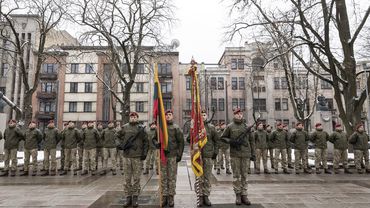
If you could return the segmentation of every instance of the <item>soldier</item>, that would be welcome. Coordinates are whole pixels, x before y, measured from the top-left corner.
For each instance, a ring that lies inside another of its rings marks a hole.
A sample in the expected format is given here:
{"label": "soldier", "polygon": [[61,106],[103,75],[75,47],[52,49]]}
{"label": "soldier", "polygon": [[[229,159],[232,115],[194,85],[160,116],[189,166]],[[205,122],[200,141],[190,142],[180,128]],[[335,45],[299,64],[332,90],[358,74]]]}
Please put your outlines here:
{"label": "soldier", "polygon": [[84,150],[83,151],[83,158],[84,166],[81,175],[84,175],[89,174],[88,173],[89,168],[93,177],[96,173],[96,163],[95,165],[96,159],[96,147],[100,136],[98,132],[94,127],[94,122],[90,121],[87,128],[83,133],[82,139],[83,143]]}
{"label": "soldier", "polygon": [[97,130],[99,134],[99,140],[97,141],[96,154],[96,170],[98,170],[99,162],[99,156],[101,161],[102,167],[103,165],[104,160],[103,151],[104,145],[102,140],[101,139],[101,135],[104,129],[102,124],[100,123],[98,123],[97,128]]}
{"label": "soldier", "polygon": [[[5,156],[4,159],[5,165],[4,172],[0,174],[0,176],[8,176],[9,172],[9,164],[11,160],[11,165],[10,170],[11,168],[10,175],[14,177],[17,169],[17,152],[19,144],[19,143],[23,138],[24,136],[20,129],[16,126],[16,121],[14,120],[9,120],[8,123],[8,128],[5,129],[4,134],[4,141],[5,139],[4,146],[4,152]],[[2,136],[0,140],[3,139]]]}
{"label": "soldier", "polygon": [[230,144],[231,165],[233,173],[233,188],[236,195],[236,205],[241,205],[242,203],[246,205],[250,205],[251,203],[248,198],[247,195],[248,182],[247,181],[247,173],[251,158],[254,161],[255,157],[254,149],[255,151],[254,142],[250,132],[251,127],[247,127],[243,122],[243,113],[238,107],[234,111],[234,117],[233,122],[228,125],[223,133],[221,137],[221,141],[225,142]]}
{"label": "soldier", "polygon": [[265,175],[270,173],[267,166],[267,155],[268,147],[267,143],[269,139],[268,138],[267,132],[264,130],[264,126],[262,122],[259,122],[257,125],[257,131],[254,132],[253,135],[255,141],[256,155],[256,163],[255,172],[256,174],[260,174],[260,162],[262,158],[264,170]]}
{"label": "soldier", "polygon": [[206,129],[207,138],[207,142],[203,148],[201,153],[202,157],[203,165],[203,174],[200,178],[201,183],[200,184],[200,191],[201,199],[200,206],[204,205],[206,206],[210,206],[212,205],[209,199],[210,192],[211,188],[211,181],[210,183],[211,178],[213,162],[214,159],[216,159],[218,151],[218,146],[219,138],[215,128],[212,124],[208,123],[206,123],[207,119],[207,114],[205,110],[202,110],[201,114],[202,114],[205,129]]}
{"label": "soldier", "polygon": [[307,169],[307,156],[306,158],[307,151],[306,151],[308,147],[309,136],[307,132],[303,130],[303,124],[299,121],[296,125],[296,131],[294,131],[291,135],[290,141],[292,142],[295,147],[295,152],[294,150],[295,158],[295,168],[296,174],[299,174],[299,170],[301,165],[301,160],[302,162],[302,166],[304,170],[304,173],[308,173],[308,174],[312,173]]}
{"label": "soldier", "polygon": [[349,171],[348,166],[348,152],[347,154],[348,146],[348,138],[346,133],[344,133],[341,124],[336,124],[335,128],[335,132],[332,133],[329,138],[329,141],[334,144],[334,160],[333,165],[335,174],[339,174],[339,162],[342,162],[344,168],[344,172],[348,174],[352,174],[353,173]]}
{"label": "soldier", "polygon": [[51,157],[51,166],[50,175],[55,176],[56,172],[56,147],[60,140],[60,135],[59,131],[56,127],[55,129],[54,121],[50,120],[48,125],[44,132],[43,138],[44,144],[44,158],[43,169],[45,172],[40,176],[45,176],[49,175],[49,171],[50,159]]}
{"label": "soldier", "polygon": [[168,135],[168,152],[166,155],[166,164],[161,164],[160,168],[161,176],[161,188],[163,197],[162,200],[162,207],[168,206],[170,207],[174,207],[174,196],[176,193],[177,169],[178,165],[177,163],[181,161],[182,156],[184,148],[184,137],[183,133],[181,129],[178,125],[173,123],[173,114],[172,110],[167,110],[165,114],[166,119],[167,123]]}
{"label": "soldier", "polygon": [[124,191],[126,198],[126,202],[124,203],[124,207],[128,207],[132,205],[134,207],[138,207],[138,198],[140,191],[140,179],[142,172],[142,163],[146,158],[148,150],[148,142],[147,135],[143,127],[140,127],[138,120],[138,114],[135,112],[131,112],[129,115],[129,123],[125,124],[122,128],[118,133],[118,138],[122,141],[121,145],[124,152],[124,171],[125,169],[124,178]]}
{"label": "soldier", "polygon": [[[83,144],[83,140],[81,139],[78,143],[77,145],[78,149],[77,147],[78,163],[78,169],[76,170],[82,170],[83,168],[83,153],[84,149]],[[83,136],[84,131],[87,129],[87,122],[83,122],[81,128],[79,132],[80,134],[80,138],[84,137]]]}
{"label": "soldier", "polygon": [[76,174],[77,164],[76,157],[77,149],[77,145],[80,141],[80,132],[75,128],[75,124],[71,121],[68,122],[68,127],[63,131],[62,136],[62,141],[64,144],[65,163],[63,168],[63,172],[60,173],[60,175],[66,175],[68,170],[69,171],[73,169],[75,176]]}
{"label": "soldier", "polygon": [[114,123],[115,122],[111,121],[108,124],[108,128],[104,129],[101,135],[101,140],[103,143],[104,148],[103,153],[104,159],[103,168],[103,172],[100,174],[102,175],[106,174],[108,166],[108,160],[110,156],[112,162],[112,166],[111,171],[112,171],[112,175],[116,175],[116,167],[117,169],[116,158],[117,153],[116,144],[116,139],[117,141],[116,135],[116,131],[114,127]]}
{"label": "soldier", "polygon": [[[64,167],[65,161],[65,157],[64,148],[65,150],[64,146],[64,142],[62,142],[64,141],[60,142],[61,152],[60,150],[61,155],[60,159],[61,163],[59,171],[62,171]],[[60,136],[63,135],[64,130],[67,128],[68,124],[68,122],[65,122],[63,125],[63,129],[60,134]]]}
{"label": "soldier", "polygon": [[[146,168],[143,174],[145,175],[149,173],[149,170],[152,170],[154,166],[155,165],[153,164],[158,162],[157,150],[155,146],[152,141],[152,139],[156,137],[156,122],[154,121],[150,124],[150,128],[147,132],[148,138],[149,148],[146,160]],[[157,163],[156,166],[156,172],[157,176],[159,174],[158,165]]]}
{"label": "soldier", "polygon": [[[220,168],[224,170],[226,166],[226,174],[231,174],[230,167],[230,145],[227,143],[223,142],[219,142],[218,148],[219,147],[217,170],[217,173],[219,176],[220,172]],[[220,123],[220,128],[218,132],[218,136],[221,137],[222,134],[226,127],[226,124],[223,122]],[[224,160],[225,162],[225,167],[224,164]]]}
{"label": "soldier", "polygon": [[283,126],[283,130],[287,133],[288,137],[287,144],[287,160],[288,168],[293,169],[292,156],[292,150],[293,146],[289,139],[290,137],[290,133],[287,125],[284,124]]}
{"label": "soldier", "polygon": [[[119,164],[120,170],[123,170],[123,150],[121,150],[117,148],[117,154],[116,159],[118,166]],[[116,132],[119,132],[121,129],[121,122],[117,121],[116,122],[116,129],[115,127]],[[119,139],[118,137],[117,139]],[[123,175],[123,172],[122,173]]]}
{"label": "soldier", "polygon": [[31,121],[28,128],[25,133],[24,156],[24,167],[23,171],[25,171],[20,175],[23,176],[27,176],[29,171],[30,156],[32,156],[32,164],[31,162],[32,168],[32,176],[36,176],[37,170],[37,162],[38,144],[41,142],[42,138],[42,134],[40,130],[36,128],[36,123],[35,121]]}
{"label": "soldier", "polygon": [[316,131],[312,133],[310,141],[314,144],[315,144],[315,162],[316,174],[321,174],[320,167],[320,162],[322,162],[323,163],[324,171],[327,175],[332,173],[328,170],[327,159],[327,141],[329,141],[329,134],[325,131],[323,131],[322,124],[317,122],[315,126],[316,130]]}
{"label": "soldier", "polygon": [[269,125],[267,125],[266,128],[266,130],[268,138],[268,151],[270,159],[271,167],[273,170],[274,168],[274,144],[271,140],[270,138],[272,131],[272,127]]}
{"label": "soldier", "polygon": [[281,154],[281,164],[283,169],[283,173],[287,174],[291,174],[290,173],[287,169],[287,147],[288,137],[287,132],[283,130],[283,124],[279,122],[278,124],[277,122],[277,130],[276,130],[271,133],[270,139],[273,144],[274,148],[275,147],[274,151],[275,155],[274,154],[275,163],[274,161],[275,174],[278,174],[278,166],[279,168],[278,161]]}
{"label": "soldier", "polygon": [[359,174],[363,174],[364,173],[362,169],[361,164],[363,162],[363,158],[365,161],[365,165],[366,173],[370,173],[369,159],[368,144],[369,138],[368,134],[364,131],[364,127],[362,122],[356,126],[356,130],[350,137],[349,142],[353,145],[355,160],[355,165],[357,170]]}

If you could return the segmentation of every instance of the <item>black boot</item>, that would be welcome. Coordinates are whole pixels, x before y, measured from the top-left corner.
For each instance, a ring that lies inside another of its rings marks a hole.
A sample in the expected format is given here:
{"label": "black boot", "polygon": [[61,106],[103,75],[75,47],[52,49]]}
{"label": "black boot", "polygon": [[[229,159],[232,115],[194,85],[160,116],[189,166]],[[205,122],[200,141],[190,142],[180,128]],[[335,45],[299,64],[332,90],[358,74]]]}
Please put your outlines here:
{"label": "black boot", "polygon": [[13,171],[12,169],[10,176],[13,177],[16,175],[16,171]]}
{"label": "black boot", "polygon": [[226,174],[230,175],[231,174],[232,174],[229,168],[226,169]]}
{"label": "black boot", "polygon": [[290,174],[290,172],[285,168],[283,171],[284,174]]}
{"label": "black boot", "polygon": [[174,207],[174,196],[173,195],[169,195],[168,200],[168,206],[170,207]]}
{"label": "black boot", "polygon": [[217,171],[217,175],[220,175],[220,169],[218,167]]}
{"label": "black boot", "polygon": [[247,195],[242,195],[241,198],[241,202],[245,205],[249,205],[247,206],[251,205],[251,203],[247,197]]}
{"label": "black boot", "polygon": [[4,177],[8,176],[9,172],[7,169],[6,171],[5,171],[1,173],[0,172],[0,177]]}
{"label": "black boot", "polygon": [[209,196],[204,195],[206,196],[203,196],[203,204],[206,206],[212,206],[212,205],[208,197]]}
{"label": "black boot", "polygon": [[42,176],[48,176],[49,175],[49,171],[47,170],[40,175]]}
{"label": "black boot", "polygon": [[132,199],[132,206],[135,208],[139,206],[138,201],[138,196],[133,196]]}
{"label": "black boot", "polygon": [[106,175],[107,171],[106,173],[106,170],[104,170],[99,174],[102,175]]}
{"label": "black boot", "polygon": [[124,206],[125,208],[131,206],[132,204],[132,196],[127,196],[126,198],[126,202],[123,204],[123,208]]}
{"label": "black boot", "polygon": [[147,167],[143,173],[143,175],[145,175],[149,174],[149,171]]}
{"label": "black boot", "polygon": [[348,174],[352,174],[351,170],[350,172],[348,168],[345,168],[344,171],[344,173]]}
{"label": "black boot", "polygon": [[87,172],[89,171],[85,170],[83,171],[82,171],[81,175],[87,175],[89,173]]}
{"label": "black boot", "polygon": [[37,174],[37,169],[35,172],[33,169],[31,176],[36,176]]}
{"label": "black boot", "polygon": [[166,207],[168,203],[168,196],[163,196],[162,201],[162,205],[161,203],[162,206],[160,207]]}
{"label": "black boot", "polygon": [[28,176],[29,172],[28,174],[28,171],[24,171],[19,175],[22,176]]}
{"label": "black boot", "polygon": [[304,173],[309,174],[311,174],[311,171],[308,169],[304,169]]}
{"label": "black boot", "polygon": [[116,175],[116,170],[114,170],[116,169],[112,170],[112,175]]}
{"label": "black boot", "polygon": [[235,203],[237,205],[241,205],[242,204],[241,199],[241,194],[236,194],[236,198]]}
{"label": "black boot", "polygon": [[62,172],[58,175],[66,175],[67,173],[67,171],[66,170],[62,170]]}
{"label": "black boot", "polygon": [[324,173],[327,174],[332,174],[332,172],[327,169],[324,169]]}

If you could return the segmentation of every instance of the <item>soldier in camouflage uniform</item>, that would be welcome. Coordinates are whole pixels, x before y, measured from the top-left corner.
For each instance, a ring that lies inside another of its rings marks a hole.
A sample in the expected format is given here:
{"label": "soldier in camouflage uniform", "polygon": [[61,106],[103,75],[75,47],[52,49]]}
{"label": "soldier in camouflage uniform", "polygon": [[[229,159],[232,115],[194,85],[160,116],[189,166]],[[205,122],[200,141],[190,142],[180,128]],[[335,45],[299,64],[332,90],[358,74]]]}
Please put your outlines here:
{"label": "soldier in camouflage uniform", "polygon": [[[63,139],[62,141],[61,139],[60,146],[61,147],[60,154],[61,152],[60,163],[61,161],[60,168],[57,170],[61,171],[63,170],[65,162],[65,155],[64,148],[65,150]],[[63,129],[60,134],[60,136],[62,136],[65,129],[68,128],[68,122],[65,122],[63,125]],[[62,139],[62,137],[60,138]]]}
{"label": "soldier in camouflage uniform", "polygon": [[274,144],[271,140],[272,127],[269,125],[267,125],[266,128],[266,130],[268,138],[268,152],[270,160],[272,170],[273,168],[274,170]]}
{"label": "soldier in camouflage uniform", "polygon": [[335,128],[335,132],[332,133],[329,138],[329,141],[334,144],[334,160],[333,165],[335,174],[339,174],[339,163],[342,162],[344,168],[344,172],[348,174],[352,174],[353,173],[349,171],[348,166],[348,152],[347,154],[348,146],[348,139],[347,135],[343,130],[341,124],[336,124]]}
{"label": "soldier in camouflage uniform", "polygon": [[62,142],[64,145],[65,163],[63,168],[63,172],[60,173],[60,175],[64,175],[68,173],[66,172],[69,171],[73,169],[74,173],[75,174],[76,174],[77,164],[76,156],[77,150],[77,145],[80,141],[81,135],[79,131],[75,128],[75,124],[71,121],[68,122],[68,127],[63,131],[62,136]]}
{"label": "soldier in camouflage uniform", "polygon": [[278,161],[281,154],[281,164],[283,169],[283,173],[287,174],[291,174],[290,173],[287,169],[287,147],[288,137],[287,132],[283,130],[283,124],[281,123],[277,123],[277,130],[273,131],[270,136],[270,140],[273,144],[274,148],[274,153],[275,153],[274,157],[275,161],[274,162],[275,174],[278,174],[278,166],[279,168]]}
{"label": "soldier in camouflage uniform", "polygon": [[241,205],[242,203],[246,205],[250,205],[251,203],[247,196],[248,183],[247,178],[247,174],[250,161],[255,159],[254,146],[254,141],[250,132],[251,127],[247,127],[243,122],[243,112],[238,108],[234,110],[234,117],[233,122],[228,125],[223,133],[221,137],[221,141],[225,142],[230,144],[231,165],[233,173],[233,188],[236,195],[236,205]]}
{"label": "soldier in camouflage uniform", "polygon": [[311,138],[310,139],[313,144],[315,144],[315,162],[316,174],[321,174],[320,167],[320,162],[324,163],[323,164],[325,174],[331,174],[332,173],[328,170],[327,159],[327,141],[329,141],[329,134],[325,131],[323,130],[322,125],[321,123],[316,123],[315,127],[316,131],[311,134]]}
{"label": "soldier in camouflage uniform", "polygon": [[100,136],[98,132],[94,127],[94,123],[95,122],[91,121],[88,123],[88,127],[83,133],[82,138],[84,150],[83,151],[83,158],[84,166],[81,175],[85,175],[88,174],[88,170],[92,171],[91,172],[91,176],[96,174],[96,163],[95,165],[96,159],[96,149],[97,143],[100,139]]}
{"label": "soldier in camouflage uniform", "polygon": [[156,171],[157,175],[159,174],[158,165],[159,164],[155,164],[158,162],[157,150],[152,140],[156,137],[156,122],[152,122],[150,125],[150,129],[147,132],[148,138],[149,148],[147,156],[145,163],[146,163],[145,167],[146,167],[144,172],[143,174],[145,175],[149,173],[149,170],[152,170],[154,167],[154,163],[156,167]]}
{"label": "soldier in camouflage uniform", "polygon": [[[217,173],[219,176],[220,172],[220,168],[224,170],[226,166],[226,174],[231,174],[230,167],[230,145],[227,143],[223,142],[219,142],[219,146],[218,144],[219,149],[217,165]],[[220,123],[220,128],[218,132],[218,136],[221,137],[222,134],[226,127],[225,123],[223,122]],[[225,162],[225,167],[224,164],[224,160]]]}
{"label": "soldier in camouflage uniform", "polygon": [[102,175],[106,174],[108,167],[108,160],[110,156],[112,162],[112,166],[111,171],[112,169],[112,175],[116,175],[116,167],[117,169],[116,158],[117,152],[116,145],[117,141],[116,135],[116,131],[114,127],[114,123],[115,122],[111,121],[108,124],[108,128],[104,129],[101,135],[101,140],[103,143],[104,148],[103,153],[104,158],[103,167],[103,172],[100,174]]}
{"label": "soldier in camouflage uniform", "polygon": [[101,136],[104,129],[102,124],[100,123],[98,123],[97,128],[97,130],[99,134],[99,140],[97,141],[96,152],[96,170],[98,170],[99,162],[99,157],[102,165],[103,168],[104,158],[103,152],[104,146],[102,139],[101,141]]}
{"label": "soldier in camouflage uniform", "polygon": [[363,123],[359,123],[356,127],[356,131],[350,136],[349,141],[353,146],[355,159],[355,165],[357,170],[359,174],[363,174],[364,173],[362,169],[361,164],[364,160],[365,161],[365,165],[366,173],[370,173],[369,158],[368,144],[369,138],[368,133],[364,132],[364,128]]}
{"label": "soldier in camouflage uniform", "polygon": [[[78,163],[78,170],[82,170],[83,168],[83,152],[84,150],[82,138],[78,143],[77,145],[78,149],[77,147]],[[87,122],[83,122],[80,131],[79,129],[80,137],[81,139],[83,136],[84,131],[87,129]]]}
{"label": "soldier in camouflage uniform", "polygon": [[26,130],[24,140],[25,138],[24,149],[24,167],[23,171],[25,171],[20,175],[23,176],[27,176],[29,171],[30,157],[31,155],[32,157],[32,164],[31,162],[32,168],[32,176],[36,176],[37,170],[37,160],[38,146],[41,141],[43,136],[40,130],[36,128],[36,122],[32,120],[29,125],[28,129]]}
{"label": "soldier in camouflage uniform", "polygon": [[283,126],[283,130],[287,133],[288,137],[287,146],[287,160],[288,168],[289,168],[293,169],[294,167],[293,168],[292,157],[292,152],[293,144],[291,143],[289,137],[290,139],[290,133],[288,127],[288,125],[284,124]]}
{"label": "soldier in camouflage uniform", "polygon": [[292,142],[295,148],[295,168],[296,174],[299,174],[299,170],[302,166],[304,170],[304,173],[308,173],[308,174],[312,173],[307,169],[307,163],[308,163],[306,155],[308,146],[309,136],[307,132],[303,130],[303,124],[299,121],[296,125],[296,131],[294,131],[291,135],[290,141]]}
{"label": "soldier in camouflage uniform", "polygon": [[117,134],[118,137],[121,143],[120,148],[123,149],[124,163],[124,193],[126,197],[126,201],[123,206],[126,207],[132,206],[134,207],[138,207],[138,197],[140,193],[140,179],[142,171],[143,162],[146,158],[148,150],[148,142],[147,135],[144,128],[139,125],[138,120],[138,114],[135,112],[131,112],[129,115],[129,123],[123,125],[121,129]]}
{"label": "soldier in camouflage uniform", "polygon": [[4,134],[4,138],[1,137],[0,141],[1,139],[5,139],[4,146],[4,152],[5,156],[4,159],[5,165],[4,172],[0,174],[0,176],[8,176],[9,172],[9,164],[11,160],[11,165],[10,169],[11,169],[10,175],[14,177],[17,169],[17,152],[19,144],[19,143],[23,138],[24,136],[20,129],[16,126],[16,121],[14,120],[9,120],[8,124],[8,128],[5,129]]}
{"label": "soldier in camouflage uniform", "polygon": [[[123,150],[121,150],[117,148],[117,153],[116,158],[117,166],[119,166],[120,170],[123,170],[123,158],[124,160],[123,154]],[[115,127],[116,132],[119,132],[121,129],[121,122],[117,121],[116,122],[116,129]],[[119,139],[118,137],[117,140],[119,140]],[[117,141],[119,142],[121,141]],[[122,173],[123,175],[123,172]]]}
{"label": "soldier in camouflage uniform", "polygon": [[53,177],[56,173],[56,147],[60,140],[60,134],[59,129],[55,128],[54,121],[50,120],[48,125],[44,132],[43,138],[44,144],[44,158],[43,169],[45,172],[40,176],[45,176],[49,175],[49,167],[51,163],[50,173]]}
{"label": "soldier in camouflage uniform", "polygon": [[260,165],[261,159],[262,159],[264,171],[265,174],[269,174],[270,173],[267,166],[267,161],[268,141],[268,135],[266,131],[264,130],[264,126],[262,122],[259,122],[257,125],[257,132],[256,130],[253,134],[253,137],[255,141],[256,163],[255,172],[256,174],[260,174]]}

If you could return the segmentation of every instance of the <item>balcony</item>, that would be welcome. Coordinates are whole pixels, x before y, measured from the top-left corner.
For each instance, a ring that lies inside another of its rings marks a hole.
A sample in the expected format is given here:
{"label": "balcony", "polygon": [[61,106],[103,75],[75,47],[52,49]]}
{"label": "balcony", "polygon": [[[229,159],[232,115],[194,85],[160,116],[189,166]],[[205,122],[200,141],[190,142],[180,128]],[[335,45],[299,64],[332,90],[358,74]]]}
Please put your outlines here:
{"label": "balcony", "polygon": [[56,99],[57,95],[56,92],[46,92],[38,91],[36,97],[39,99]]}
{"label": "balcony", "polygon": [[58,78],[58,74],[56,73],[49,73],[41,72],[40,77],[40,79],[53,80],[57,80]]}
{"label": "balcony", "polygon": [[35,114],[36,118],[40,120],[51,120],[55,118],[55,112],[43,112],[37,111]]}

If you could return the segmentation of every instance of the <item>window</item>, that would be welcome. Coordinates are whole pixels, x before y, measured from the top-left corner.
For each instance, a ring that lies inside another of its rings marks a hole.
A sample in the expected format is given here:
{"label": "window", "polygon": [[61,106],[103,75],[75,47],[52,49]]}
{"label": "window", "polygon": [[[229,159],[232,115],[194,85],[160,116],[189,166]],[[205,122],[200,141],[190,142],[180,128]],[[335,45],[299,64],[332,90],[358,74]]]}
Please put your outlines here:
{"label": "window", "polygon": [[186,90],[191,90],[191,78],[188,76],[186,76]]}
{"label": "window", "polygon": [[212,110],[213,110],[217,111],[217,99],[212,98],[211,101],[211,106]]}
{"label": "window", "polygon": [[225,109],[225,99],[224,98],[220,98],[219,100],[218,98],[218,108],[219,106],[218,110],[220,111],[224,111]]}
{"label": "window", "polygon": [[245,105],[245,99],[244,98],[240,98],[239,101],[239,107],[242,108],[240,109],[244,111],[246,106]]}
{"label": "window", "polygon": [[136,92],[144,92],[144,83],[139,82],[137,83],[136,84]]}
{"label": "window", "polygon": [[245,88],[245,78],[243,77],[239,77],[239,88],[240,90],[244,90]]}
{"label": "window", "polygon": [[77,112],[77,102],[69,102],[69,112]]}
{"label": "window", "polygon": [[43,64],[43,72],[46,73],[50,74],[55,73],[56,73],[57,67],[57,65],[56,64],[48,63],[47,64]]}
{"label": "window", "polygon": [[137,74],[144,74],[145,72],[145,65],[143,64],[138,64],[137,69]]}
{"label": "window", "polygon": [[238,69],[239,69],[243,70],[244,68],[244,59],[238,59]]}
{"label": "window", "polygon": [[92,93],[93,89],[93,83],[91,82],[85,82],[85,93]]}
{"label": "window", "polygon": [[172,109],[172,104],[171,100],[167,99],[163,99],[164,109],[167,110]]}
{"label": "window", "polygon": [[295,77],[296,78],[295,82],[296,84],[296,88],[299,89],[306,89],[307,87],[307,78],[304,76],[300,75]]}
{"label": "window", "polygon": [[55,102],[40,102],[40,106],[39,111],[42,112],[47,112],[47,113],[51,112],[55,112]]}
{"label": "window", "polygon": [[92,102],[84,102],[84,110],[82,111],[87,112],[92,112]]}
{"label": "window", "polygon": [[1,70],[1,75],[0,73],[1,77],[6,77],[9,69],[9,64],[5,63],[2,63]]}
{"label": "window", "polygon": [[280,78],[278,77],[274,77],[274,89],[280,89]]}
{"label": "window", "polygon": [[273,68],[276,70],[278,70],[279,66],[278,62],[274,62],[273,64]]}
{"label": "window", "polygon": [[2,94],[5,95],[6,93],[6,87],[0,87],[0,92],[4,93]]}
{"label": "window", "polygon": [[238,86],[237,77],[232,77],[232,90],[237,90],[238,87],[237,84]]}
{"label": "window", "polygon": [[192,104],[192,103],[191,99],[186,99],[186,109],[184,110],[191,110]]}
{"label": "window", "polygon": [[215,77],[211,77],[211,88],[212,90],[216,90],[217,88],[217,78]]}
{"label": "window", "polygon": [[42,92],[46,92],[50,93],[51,92],[55,92],[56,90],[56,83],[48,82],[43,82],[45,83],[41,83],[41,90]]}
{"label": "window", "polygon": [[253,99],[253,106],[254,110],[259,111],[266,111],[266,99]]}
{"label": "window", "polygon": [[161,89],[162,93],[171,93],[172,91],[172,83],[168,82],[167,83],[165,82],[163,83],[161,83]]}
{"label": "window", "polygon": [[90,74],[94,72],[93,64],[85,64],[85,73]]}
{"label": "window", "polygon": [[144,112],[144,102],[142,101],[137,101],[135,104],[135,111],[138,112]]}
{"label": "window", "polygon": [[217,84],[218,90],[224,90],[224,78],[222,77],[218,77],[218,83]]}
{"label": "window", "polygon": [[253,58],[252,61],[252,69],[255,70],[263,70],[263,66],[265,62],[263,58],[261,57],[255,57],[257,58]]}
{"label": "window", "polygon": [[275,111],[281,111],[281,99],[279,98],[275,98]]}
{"label": "window", "polygon": [[70,85],[70,93],[77,93],[78,91],[78,83],[76,82],[71,82]]}
{"label": "window", "polygon": [[232,70],[236,70],[237,68],[237,59],[231,59],[231,68]]}
{"label": "window", "polygon": [[330,83],[324,80],[321,80],[321,89],[332,89],[332,87]]}
{"label": "window", "polygon": [[238,98],[232,98],[232,109],[234,109],[238,107]]}
{"label": "window", "polygon": [[76,74],[74,73],[79,73],[79,64],[77,63],[72,63],[71,66],[71,73]]}
{"label": "window", "polygon": [[281,77],[281,89],[287,89],[288,87],[287,78],[285,77]]}
{"label": "window", "polygon": [[287,111],[288,109],[288,98],[282,98],[282,102],[281,106],[283,111]]}
{"label": "window", "polygon": [[335,109],[334,110],[334,105],[333,98],[326,98],[326,103],[327,101],[329,111],[334,111]]}
{"label": "window", "polygon": [[171,64],[167,63],[159,63],[158,66],[158,73],[159,77],[161,75],[172,75],[171,68]]}
{"label": "window", "polygon": [[266,90],[265,86],[254,86],[253,89],[254,92],[265,92]]}

